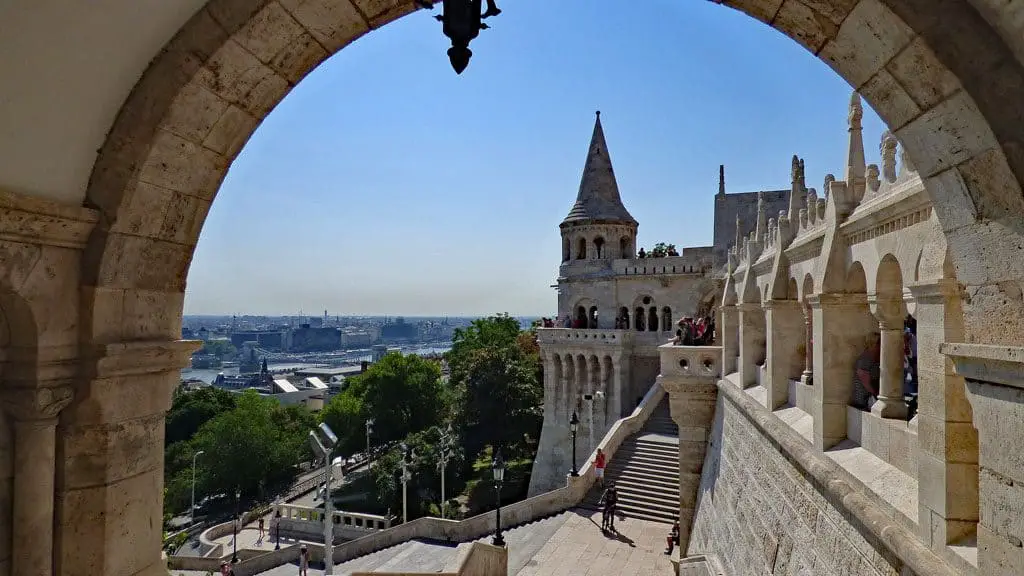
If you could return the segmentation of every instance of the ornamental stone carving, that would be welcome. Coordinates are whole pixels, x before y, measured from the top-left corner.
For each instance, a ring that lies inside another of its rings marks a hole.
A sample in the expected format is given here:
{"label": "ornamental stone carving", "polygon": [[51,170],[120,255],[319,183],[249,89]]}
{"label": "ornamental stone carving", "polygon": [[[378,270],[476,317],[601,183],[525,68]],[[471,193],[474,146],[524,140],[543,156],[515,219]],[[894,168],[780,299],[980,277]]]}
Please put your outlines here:
{"label": "ornamental stone carving", "polygon": [[51,388],[18,388],[6,390],[0,395],[0,406],[16,420],[23,421],[54,419],[72,400],[72,388],[63,386]]}

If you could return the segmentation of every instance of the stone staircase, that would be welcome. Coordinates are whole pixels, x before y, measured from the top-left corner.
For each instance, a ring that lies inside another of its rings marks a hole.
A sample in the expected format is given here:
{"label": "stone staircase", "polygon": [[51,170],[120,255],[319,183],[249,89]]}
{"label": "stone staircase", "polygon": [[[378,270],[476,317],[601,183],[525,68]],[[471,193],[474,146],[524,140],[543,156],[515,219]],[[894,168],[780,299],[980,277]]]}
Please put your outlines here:
{"label": "stone staircase", "polygon": [[[670,416],[667,397],[657,406],[640,432],[626,439],[609,462],[606,472],[606,483],[614,483],[619,493],[618,509],[621,516],[667,523],[672,523],[679,518],[679,467],[678,428]],[[596,485],[584,500],[581,507],[598,511],[602,490]]]}

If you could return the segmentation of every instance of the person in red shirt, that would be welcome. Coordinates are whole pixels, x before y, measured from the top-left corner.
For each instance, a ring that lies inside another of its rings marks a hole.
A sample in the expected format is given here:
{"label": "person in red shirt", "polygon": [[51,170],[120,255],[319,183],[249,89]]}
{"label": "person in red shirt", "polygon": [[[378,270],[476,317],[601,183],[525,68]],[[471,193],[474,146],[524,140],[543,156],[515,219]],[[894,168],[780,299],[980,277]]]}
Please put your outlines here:
{"label": "person in red shirt", "polygon": [[602,450],[598,447],[596,456],[594,461],[597,479],[602,487],[604,486],[604,479],[606,463],[606,457]]}

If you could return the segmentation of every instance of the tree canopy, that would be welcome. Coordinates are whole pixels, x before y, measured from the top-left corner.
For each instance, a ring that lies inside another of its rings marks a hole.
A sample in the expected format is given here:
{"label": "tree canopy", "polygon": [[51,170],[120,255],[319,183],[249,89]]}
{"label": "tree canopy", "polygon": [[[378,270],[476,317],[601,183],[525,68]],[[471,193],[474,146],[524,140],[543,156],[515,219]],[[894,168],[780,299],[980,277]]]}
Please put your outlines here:
{"label": "tree canopy", "polygon": [[191,439],[203,424],[211,420],[221,413],[229,411],[235,407],[236,395],[220,388],[209,386],[190,391],[178,388],[175,392],[171,409],[166,415],[165,446]]}

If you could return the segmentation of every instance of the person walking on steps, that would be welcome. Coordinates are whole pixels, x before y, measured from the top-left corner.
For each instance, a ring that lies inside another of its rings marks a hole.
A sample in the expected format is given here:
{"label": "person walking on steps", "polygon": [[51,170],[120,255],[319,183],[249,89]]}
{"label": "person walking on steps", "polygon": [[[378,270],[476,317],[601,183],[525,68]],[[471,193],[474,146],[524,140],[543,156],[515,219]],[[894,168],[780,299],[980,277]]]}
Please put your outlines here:
{"label": "person walking on steps", "polygon": [[614,523],[617,500],[617,493],[614,485],[609,485],[603,494],[599,503],[603,503],[602,516],[602,531],[615,531]]}
{"label": "person walking on steps", "polygon": [[594,462],[595,466],[596,477],[601,487],[604,488],[604,482],[606,462],[606,457],[601,448],[598,448]]}
{"label": "person walking on steps", "polygon": [[667,545],[666,554],[671,555],[674,549],[674,547],[679,545],[680,537],[680,526],[678,521],[675,521],[670,533],[667,538]]}
{"label": "person walking on steps", "polygon": [[300,549],[299,558],[299,576],[308,576],[309,555],[307,546],[303,544]]}

